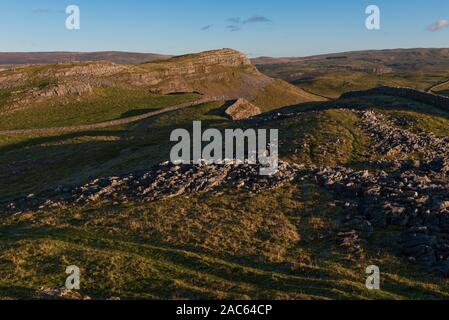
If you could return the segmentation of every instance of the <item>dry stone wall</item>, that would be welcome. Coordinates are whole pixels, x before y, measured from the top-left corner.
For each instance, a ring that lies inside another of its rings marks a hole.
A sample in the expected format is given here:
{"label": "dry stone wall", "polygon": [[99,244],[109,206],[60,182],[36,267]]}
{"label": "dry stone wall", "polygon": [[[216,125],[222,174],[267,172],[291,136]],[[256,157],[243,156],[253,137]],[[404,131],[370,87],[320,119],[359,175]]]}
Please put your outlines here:
{"label": "dry stone wall", "polygon": [[433,105],[443,109],[449,110],[449,97],[447,97],[427,92],[417,90],[409,88],[397,87],[381,86],[369,90],[363,91],[355,91],[346,93],[341,96],[340,99],[345,99],[358,98],[363,97],[369,95],[385,95],[398,97],[410,99],[427,104]]}

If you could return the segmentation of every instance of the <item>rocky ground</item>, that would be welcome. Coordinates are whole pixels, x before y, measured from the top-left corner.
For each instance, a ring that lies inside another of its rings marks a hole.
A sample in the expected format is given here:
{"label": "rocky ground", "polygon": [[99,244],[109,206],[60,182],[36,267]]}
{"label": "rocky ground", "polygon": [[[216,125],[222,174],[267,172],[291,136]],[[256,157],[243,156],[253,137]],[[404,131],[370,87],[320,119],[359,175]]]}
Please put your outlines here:
{"label": "rocky ground", "polygon": [[[82,186],[71,187],[61,186],[38,195],[31,194],[8,205],[7,211],[11,213],[46,209],[106,200],[112,203],[143,202],[158,200],[196,192],[214,192],[219,194],[224,186],[241,189],[251,193],[277,188],[288,182],[293,182],[307,179],[330,191],[334,199],[329,205],[338,209],[339,217],[335,223],[334,237],[338,246],[349,253],[357,255],[362,253],[366,244],[378,234],[383,236],[376,243],[428,271],[434,270],[443,276],[449,276],[449,139],[436,137],[428,133],[414,133],[400,128],[384,116],[372,111],[353,111],[359,116],[361,129],[370,137],[369,151],[376,156],[395,156],[394,160],[378,160],[373,157],[368,170],[359,171],[345,167],[320,168],[280,162],[279,173],[269,177],[259,176],[259,166],[246,164],[200,165],[177,165],[170,163],[163,163],[148,170],[121,176],[96,179]],[[297,112],[287,115],[270,115],[270,120],[286,117],[298,116]],[[416,154],[420,160],[406,160],[402,155]],[[386,235],[385,230],[395,230]]]}
{"label": "rocky ground", "polygon": [[364,242],[372,237],[376,231],[382,231],[388,226],[395,226],[401,231],[381,240],[384,246],[395,249],[396,253],[402,255],[411,261],[418,264],[428,270],[435,268],[445,275],[449,275],[449,181],[446,176],[449,171],[449,163],[443,159],[437,159],[433,161],[412,162],[408,161],[391,163],[391,167],[396,169],[388,173],[381,170],[376,172],[356,171],[346,168],[329,168],[311,174],[324,187],[333,193],[337,206],[341,208],[342,217],[337,223],[337,243],[351,252],[359,253],[362,249]]}
{"label": "rocky ground", "polygon": [[[70,290],[64,288],[60,289],[52,289],[43,287],[35,292],[35,299],[56,300],[91,300],[92,298],[88,296],[81,295],[78,291]],[[105,300],[122,300],[118,297],[111,297]]]}
{"label": "rocky ground", "polygon": [[383,115],[372,111],[354,111],[361,117],[361,126],[364,131],[369,134],[372,141],[371,149],[370,151],[374,154],[388,156],[395,156],[401,153],[405,155],[413,153],[425,159],[433,159],[439,157],[443,157],[447,158],[449,155],[449,137],[439,138],[430,133],[424,132],[417,134],[401,128],[397,126]]}
{"label": "rocky ground", "polygon": [[345,167],[329,168],[312,173],[310,177],[316,179],[324,187],[332,192],[338,205],[342,210],[342,218],[337,223],[337,243],[351,252],[360,253],[364,243],[378,231],[382,231],[388,226],[394,226],[401,231],[383,239],[381,245],[391,249],[400,255],[428,270],[434,269],[444,276],[449,276],[449,161],[448,154],[449,146],[447,138],[438,138],[428,133],[416,134],[397,127],[383,116],[372,111],[359,111],[360,123],[363,130],[370,135],[371,141],[370,151],[375,155],[399,156],[413,154],[419,155],[421,160],[408,160],[374,161],[371,165],[373,169],[369,171],[355,171]]}
{"label": "rocky ground", "polygon": [[221,187],[227,186],[245,190],[251,193],[274,189],[295,178],[295,173],[302,167],[284,162],[279,163],[279,171],[273,176],[260,176],[258,165],[240,164],[209,165],[205,164],[193,165],[176,165],[167,161],[148,170],[115,177],[108,177],[96,179],[82,186],[71,187],[67,186],[59,186],[38,195],[31,194],[7,205],[7,211],[11,213],[19,213],[25,211],[43,210],[77,204],[86,204],[98,201],[105,200],[115,203],[126,203],[131,201],[140,202],[146,202],[169,198],[188,193],[216,191]]}

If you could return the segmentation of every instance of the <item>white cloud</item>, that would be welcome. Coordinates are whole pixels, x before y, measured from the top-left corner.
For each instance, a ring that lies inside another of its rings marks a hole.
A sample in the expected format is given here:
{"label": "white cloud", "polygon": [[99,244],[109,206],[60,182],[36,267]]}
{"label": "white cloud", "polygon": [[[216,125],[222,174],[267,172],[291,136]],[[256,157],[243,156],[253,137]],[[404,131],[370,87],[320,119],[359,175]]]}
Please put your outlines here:
{"label": "white cloud", "polygon": [[427,28],[428,31],[434,32],[449,26],[449,20],[447,19],[443,19],[436,22]]}

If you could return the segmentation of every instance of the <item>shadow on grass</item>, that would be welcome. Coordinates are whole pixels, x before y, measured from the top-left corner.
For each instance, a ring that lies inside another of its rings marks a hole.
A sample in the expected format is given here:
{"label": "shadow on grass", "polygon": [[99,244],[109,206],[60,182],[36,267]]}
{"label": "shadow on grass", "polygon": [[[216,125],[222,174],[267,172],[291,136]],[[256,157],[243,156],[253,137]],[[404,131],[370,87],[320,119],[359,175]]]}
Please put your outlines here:
{"label": "shadow on grass", "polygon": [[[95,284],[95,287],[87,288],[85,293],[95,297],[101,297],[121,293],[123,298],[169,299],[176,298],[199,299],[213,299],[225,293],[226,298],[235,299],[247,296],[253,299],[272,299],[279,293],[318,299],[339,299],[368,298],[373,299],[399,295],[404,298],[442,299],[444,295],[432,290],[427,291],[412,282],[405,281],[399,282],[392,277],[383,282],[383,292],[372,293],[364,289],[363,283],[345,278],[335,270],[320,268],[320,275],[316,277],[312,276],[301,270],[293,274],[274,269],[264,264],[249,267],[242,263],[197,252],[183,250],[159,243],[142,243],[109,237],[105,237],[97,233],[93,234],[66,229],[54,230],[46,228],[34,229],[29,227],[0,228],[0,241],[16,242],[46,240],[63,242],[71,246],[73,250],[98,250],[107,252],[110,257],[125,256],[129,258],[135,256],[145,260],[148,264],[156,267],[157,273],[130,280],[117,287],[106,284]],[[15,285],[1,290],[12,297],[27,298],[32,294],[31,290]],[[101,268],[101,262],[91,267]],[[325,266],[333,261],[324,261]],[[232,292],[227,292],[228,288],[232,288]],[[389,272],[384,268],[384,272]]]}
{"label": "shadow on grass", "polygon": [[[152,244],[135,242],[131,242],[122,238],[110,237],[67,229],[55,230],[48,228],[35,229],[28,225],[23,225],[15,228],[0,228],[0,241],[20,241],[49,240],[60,241],[85,248],[107,251],[112,255],[135,255],[157,264],[162,268],[158,271],[161,275],[161,281],[167,281],[172,284],[175,279],[185,283],[193,283],[197,286],[207,288],[209,282],[218,284],[222,282],[245,287],[250,286],[257,287],[257,298],[263,298],[268,299],[275,290],[293,294],[299,291],[309,295],[333,298],[339,298],[338,292],[334,292],[335,282],[335,277],[330,270],[321,270],[320,274],[315,276],[301,271],[295,273],[287,272],[266,263],[256,266],[248,266],[244,263],[207,255],[203,253],[183,250],[158,243]],[[162,290],[166,287],[167,282],[157,285],[159,295],[165,298],[172,298],[174,289]],[[195,291],[183,292],[188,295],[182,297],[205,299],[210,297],[210,295]],[[349,284],[341,284],[339,289],[351,291],[353,287]],[[141,290],[146,290],[144,285]],[[136,280],[140,287],[141,283]]]}
{"label": "shadow on grass", "polygon": [[82,137],[115,136],[120,137],[124,134],[124,130],[101,130],[97,131],[90,131],[71,133],[59,135],[44,136],[32,137],[24,141],[9,145],[4,146],[0,146],[0,154],[19,149],[27,147],[31,147],[44,144],[55,143],[60,141]]}
{"label": "shadow on grass", "polygon": [[377,108],[390,110],[413,111],[435,116],[441,116],[449,119],[449,110],[442,109],[435,106],[426,104],[409,99],[383,95],[368,95],[363,97],[348,99],[339,99],[323,102],[311,102],[288,106],[266,113],[265,115],[280,113],[282,114],[286,114],[294,112],[321,111],[338,108],[348,109],[363,110],[374,108]]}
{"label": "shadow on grass", "polygon": [[0,183],[1,203],[5,203],[26,194],[32,193],[37,194],[59,185],[78,185],[98,177],[99,172],[104,176],[133,172],[143,166],[147,167],[169,159],[171,143],[170,134],[174,128],[184,128],[191,131],[193,119],[197,118],[202,119],[203,128],[212,127],[219,127],[229,123],[226,119],[211,119],[209,114],[213,113],[223,106],[218,104],[205,104],[195,107],[179,110],[125,126],[123,130],[117,129],[101,130],[46,136],[28,137],[21,141],[0,147]]}
{"label": "shadow on grass", "polygon": [[1,286],[0,284],[0,298],[20,299],[21,300],[31,300],[36,298],[35,295],[35,290],[30,289],[25,287],[17,286]]}

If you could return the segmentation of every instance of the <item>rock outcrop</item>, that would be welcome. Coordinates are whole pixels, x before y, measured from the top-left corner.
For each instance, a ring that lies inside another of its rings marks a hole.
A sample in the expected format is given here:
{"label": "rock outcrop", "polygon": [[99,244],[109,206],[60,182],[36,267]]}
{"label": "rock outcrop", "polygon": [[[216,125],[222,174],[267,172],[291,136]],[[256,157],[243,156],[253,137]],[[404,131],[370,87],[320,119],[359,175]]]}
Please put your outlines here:
{"label": "rock outcrop", "polygon": [[[334,198],[328,206],[338,208],[340,213],[335,222],[334,236],[336,245],[342,250],[353,255],[362,255],[368,243],[373,241],[375,233],[390,234],[383,239],[377,240],[377,245],[398,255],[427,271],[433,271],[445,277],[449,277],[449,137],[436,137],[433,133],[421,132],[417,133],[398,127],[394,120],[380,113],[370,110],[350,110],[359,116],[358,126],[369,138],[367,150],[372,159],[367,166],[370,170],[356,170],[346,167],[310,168],[302,178],[317,181],[320,186],[330,191]],[[266,122],[304,116],[305,112],[263,114],[253,120],[259,125]]]}
{"label": "rock outcrop", "polygon": [[68,98],[79,99],[82,97],[87,97],[93,94],[93,87],[88,83],[74,81],[67,83],[53,84],[40,88],[33,88],[26,90],[17,92],[12,95],[9,103],[0,114],[3,114],[17,111],[26,108],[31,104],[38,104],[44,102],[49,101],[53,104],[63,104],[71,102]]}
{"label": "rock outcrop", "polygon": [[41,288],[35,292],[35,298],[37,299],[52,300],[91,300],[91,297],[87,296],[84,296],[77,291],[69,290],[64,288],[62,289],[52,289],[43,287]]}
{"label": "rock outcrop", "polygon": [[103,200],[120,203],[132,202],[146,202],[169,198],[181,195],[200,192],[215,191],[219,188],[227,186],[255,193],[280,187],[285,183],[294,179],[299,166],[281,162],[277,173],[271,176],[260,176],[259,171],[260,167],[256,165],[245,164],[232,164],[212,165],[208,164],[194,165],[177,165],[167,162],[156,166],[147,171],[133,173],[121,176],[96,179],[84,185],[75,187],[61,186],[38,195],[31,194],[8,205],[7,211],[11,213],[19,213],[25,211],[43,210],[77,204],[81,205]]}
{"label": "rock outcrop", "polygon": [[243,90],[246,85],[250,86],[254,82],[260,82],[259,86],[273,80],[261,74],[242,53],[231,49],[223,49],[176,57],[160,63],[151,63],[144,65],[140,68],[136,67],[133,72],[121,75],[120,80],[135,86],[145,86],[149,87],[150,92],[157,94],[165,94],[183,92],[199,92],[203,94],[213,95],[222,94],[247,97],[252,93]]}
{"label": "rock outcrop", "polygon": [[165,94],[177,92],[191,92],[200,91],[201,86],[207,87],[212,82],[225,82],[236,81],[240,76],[237,71],[238,69],[242,72],[265,79],[269,79],[258,72],[245,55],[237,51],[229,49],[224,49],[177,57],[163,61],[138,65],[121,65],[109,62],[69,63],[62,63],[55,66],[41,67],[42,70],[31,73],[25,68],[19,68],[15,71],[3,72],[0,76],[0,88],[12,88],[32,83],[38,81],[46,81],[50,79],[56,82],[64,82],[68,84],[81,82],[95,86],[127,86],[148,88],[151,92]]}
{"label": "rock outcrop", "polygon": [[361,240],[369,239],[373,233],[390,225],[395,226],[403,230],[396,239],[389,243],[393,247],[397,247],[396,253],[428,270],[434,268],[449,275],[448,261],[449,257],[449,210],[449,182],[447,178],[448,168],[437,164],[436,160],[431,162],[422,162],[417,166],[406,161],[391,164],[391,167],[400,167],[391,173],[383,171],[376,172],[356,171],[345,168],[327,168],[314,174],[322,186],[332,191],[336,199],[341,205],[344,217],[338,226],[338,233],[339,243],[345,243],[351,250],[360,251]]}
{"label": "rock outcrop", "polygon": [[93,92],[92,85],[83,83],[78,83],[64,84],[57,84],[53,86],[43,89],[39,90],[35,90],[30,93],[33,98],[44,97],[60,97],[68,95],[81,96],[85,94],[92,94]]}
{"label": "rock outcrop", "polygon": [[44,101],[53,102],[55,93],[58,97],[66,96],[75,93],[81,98],[90,94],[92,89],[112,87],[125,90],[145,90],[150,94],[165,94],[194,92],[209,96],[227,96],[236,99],[241,97],[251,101],[257,100],[260,108],[270,109],[303,102],[322,99],[282,81],[273,79],[260,73],[243,53],[230,49],[223,49],[176,57],[167,60],[135,65],[122,65],[109,62],[77,62],[35,67],[24,67],[0,72],[0,89],[10,90],[14,93],[7,109],[13,111],[32,106],[38,102]]}
{"label": "rock outcrop", "polygon": [[[377,231],[392,225],[398,232],[382,242],[395,253],[428,271],[433,270],[444,276],[449,276],[449,139],[436,137],[429,133],[416,134],[396,127],[384,116],[372,111],[355,111],[360,117],[360,126],[371,138],[370,152],[375,155],[392,156],[401,160],[380,160],[370,163],[373,170],[357,171],[345,167],[327,168],[314,172],[311,177],[316,178],[323,187],[331,191],[342,210],[343,218],[337,224],[337,243],[355,253],[361,253],[364,243]],[[418,155],[422,160],[410,160],[404,159],[411,154]]]}
{"label": "rock outcrop", "polygon": [[382,156],[394,156],[398,155],[407,156],[411,154],[417,154],[422,158],[430,160],[439,157],[449,158],[449,137],[439,138],[431,133],[423,132],[418,134],[398,127],[383,115],[372,111],[359,111],[353,110],[361,119],[360,123],[362,128],[371,138],[371,142],[370,153]]}
{"label": "rock outcrop", "polygon": [[[91,296],[83,295],[78,291],[70,290],[65,288],[57,289],[53,289],[42,287],[36,291],[34,295],[36,299],[51,300],[92,300]],[[114,296],[103,300],[121,300],[120,297],[115,297]]]}
{"label": "rock outcrop", "polygon": [[229,116],[232,120],[241,120],[249,118],[261,114],[261,110],[255,105],[246,100],[246,99],[241,98],[237,100],[232,104],[232,105],[225,110],[225,114]]}

